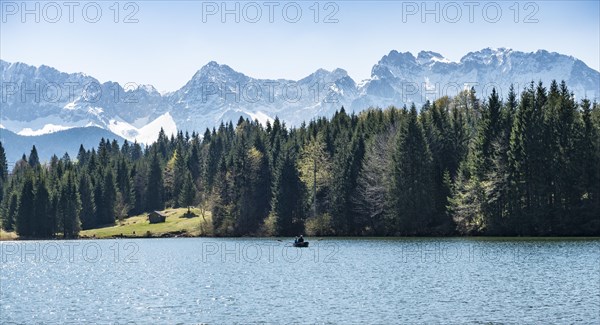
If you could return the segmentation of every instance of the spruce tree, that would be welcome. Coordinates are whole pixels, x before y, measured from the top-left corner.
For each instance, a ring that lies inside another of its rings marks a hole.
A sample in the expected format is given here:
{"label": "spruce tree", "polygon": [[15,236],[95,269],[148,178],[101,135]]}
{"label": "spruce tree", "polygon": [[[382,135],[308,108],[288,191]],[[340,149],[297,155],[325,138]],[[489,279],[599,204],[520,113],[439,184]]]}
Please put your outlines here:
{"label": "spruce tree", "polygon": [[173,186],[172,193],[174,202],[176,207],[184,207],[181,205],[179,200],[181,191],[184,185],[186,174],[189,172],[187,164],[187,158],[185,154],[184,150],[182,146],[178,146],[173,156],[174,160],[173,173]]}
{"label": "spruce tree", "polygon": [[[594,222],[600,214],[600,135],[597,128],[593,126],[592,113],[592,107],[589,100],[585,99],[581,102],[582,115],[582,122],[583,126],[581,138],[577,150],[580,154],[578,160],[581,164],[581,181],[583,196],[587,198],[584,203],[584,211],[581,213],[585,215],[583,222],[585,224]],[[600,229],[595,230],[600,232]]]}
{"label": "spruce tree", "polygon": [[67,239],[77,237],[81,229],[80,214],[82,209],[82,205],[75,180],[75,176],[71,171],[63,176],[58,194],[57,215],[57,219],[59,222],[59,229],[63,234],[63,238]]}
{"label": "spruce tree", "polygon": [[306,216],[305,211],[306,211],[304,203],[305,191],[297,170],[292,158],[291,159],[287,153],[277,166],[273,186],[272,208],[271,213],[275,219],[274,226],[276,235],[283,236],[290,236],[297,235],[303,230],[303,223]]}
{"label": "spruce tree", "polygon": [[53,212],[52,199],[45,180],[43,177],[37,179],[35,187],[35,192],[33,204],[33,216],[31,216],[32,229],[33,231],[32,235],[37,238],[52,238],[56,231],[56,226]]}
{"label": "spruce tree", "polygon": [[99,215],[99,219],[98,221],[100,225],[113,225],[115,222],[115,206],[117,195],[117,191],[114,176],[112,170],[108,169],[104,174],[104,178],[102,184],[102,192],[101,201],[97,203],[97,210],[101,212]]}
{"label": "spruce tree", "polygon": [[147,179],[146,196],[146,211],[161,210],[164,208],[164,193],[162,172],[159,160],[158,154],[154,152],[151,157],[150,164],[148,171]]}
{"label": "spruce tree", "polygon": [[231,195],[232,189],[229,183],[230,178],[227,171],[227,167],[224,157],[220,162],[217,175],[211,196],[211,209],[212,223],[215,235],[227,235],[233,233],[232,208]]}
{"label": "spruce tree", "polygon": [[497,154],[495,150],[494,145],[498,142],[501,135],[502,128],[501,113],[501,102],[494,87],[490,96],[487,102],[483,107],[482,117],[478,125],[478,132],[476,140],[476,152],[475,171],[478,177],[481,179],[489,172],[492,165],[492,162]]}
{"label": "spruce tree", "polygon": [[80,215],[81,227],[84,230],[93,228],[97,226],[98,222],[96,218],[96,208],[94,200],[93,189],[90,178],[86,173],[82,173],[79,179],[79,184],[78,189],[81,202],[81,211]]}
{"label": "spruce tree", "polygon": [[187,171],[184,177],[183,185],[179,194],[178,202],[178,206],[188,208],[194,205],[194,203],[196,196],[196,191],[195,186],[192,179],[191,172]]}
{"label": "spruce tree", "polygon": [[418,121],[416,107],[412,105],[408,118],[406,129],[400,135],[393,160],[392,188],[390,192],[393,207],[389,215],[391,233],[404,234],[408,235],[425,233],[425,229],[432,220],[433,199],[429,192],[432,186],[431,163],[431,157],[421,125]]}
{"label": "spruce tree", "polygon": [[34,204],[35,198],[33,174],[29,173],[24,178],[24,180],[19,197],[19,201],[15,221],[16,231],[19,236],[24,237],[31,237],[36,235],[36,231],[34,230],[35,212],[35,208]]}
{"label": "spruce tree", "polygon": [[6,158],[5,151],[1,141],[0,142],[0,204],[2,203],[5,189],[5,184],[7,183],[8,179],[8,164]]}
{"label": "spruce tree", "polygon": [[1,225],[3,229],[10,232],[15,230],[15,220],[17,215],[19,204],[19,196],[16,190],[11,190],[13,191],[8,192],[4,200],[2,208],[3,217],[0,221],[3,223]]}
{"label": "spruce tree", "polygon": [[37,150],[35,145],[33,145],[33,146],[30,153],[28,161],[29,165],[33,168],[36,167],[40,165],[40,163]]}
{"label": "spruce tree", "polygon": [[198,137],[192,137],[192,141],[190,154],[187,160],[187,167],[191,173],[192,181],[197,181],[201,174],[201,170],[202,162],[200,156],[200,143]]}

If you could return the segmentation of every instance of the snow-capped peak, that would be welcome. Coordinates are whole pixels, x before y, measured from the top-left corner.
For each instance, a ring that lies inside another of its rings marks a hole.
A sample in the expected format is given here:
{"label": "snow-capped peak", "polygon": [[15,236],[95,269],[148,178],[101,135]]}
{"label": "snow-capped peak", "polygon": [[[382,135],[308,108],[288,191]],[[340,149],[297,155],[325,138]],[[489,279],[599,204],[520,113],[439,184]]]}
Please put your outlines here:
{"label": "snow-capped peak", "polygon": [[417,58],[417,62],[421,65],[429,65],[438,62],[446,63],[450,63],[453,62],[444,57],[440,54],[435,52],[429,51],[422,51],[418,53]]}
{"label": "snow-capped peak", "polygon": [[553,79],[566,81],[577,98],[600,99],[600,73],[590,68],[583,62],[572,57],[542,50],[527,53],[504,48],[487,48],[466,54],[459,62],[452,62],[437,52],[421,51],[415,56],[409,52],[391,51],[373,66],[371,77],[356,84],[346,71],[338,68],[331,71],[320,68],[301,80],[272,79],[258,79],[247,76],[226,65],[211,61],[198,70],[185,86],[173,92],[159,93],[152,85],[139,85],[136,92],[130,92],[113,82],[106,82],[97,87],[83,88],[84,84],[98,80],[80,74],[66,73],[44,66],[38,68],[22,63],[10,63],[0,59],[0,82],[45,82],[49,83],[74,82],[83,86],[73,89],[74,99],[66,95],[55,101],[36,101],[34,96],[28,96],[24,102],[19,93],[5,96],[7,100],[2,105],[1,126],[15,133],[31,135],[41,135],[67,128],[78,128],[94,125],[131,140],[147,143],[155,140],[160,126],[171,132],[175,130],[200,131],[231,120],[235,122],[241,116],[263,122],[278,116],[291,127],[318,116],[330,116],[343,105],[348,111],[358,112],[369,107],[401,106],[412,102],[418,106],[428,100],[433,100],[444,95],[453,96],[453,91],[465,85],[473,85],[483,98],[491,92],[490,83],[504,98],[511,83],[519,90],[533,80],[542,80],[546,85]]}
{"label": "snow-capped peak", "polygon": [[337,68],[333,71],[329,71],[325,69],[320,68],[305,78],[300,80],[300,83],[321,81],[319,82],[334,82],[338,80],[343,78],[348,77],[347,71],[341,68]]}
{"label": "snow-capped peak", "polygon": [[221,73],[221,74],[226,73],[224,74],[231,73],[238,73],[226,64],[220,64],[215,61],[210,61],[210,62],[203,66],[199,71],[200,74],[203,75]]}
{"label": "snow-capped peak", "polygon": [[495,62],[501,65],[505,60],[505,59],[513,53],[512,49],[508,48],[488,48],[490,47],[474,52],[470,52],[461,59],[460,63],[474,62],[487,65],[491,64]]}
{"label": "snow-capped peak", "polygon": [[149,84],[140,84],[142,85],[138,85],[137,89],[140,90],[142,90],[150,94],[155,94],[153,93],[160,94],[157,89],[153,86]]}
{"label": "snow-capped peak", "polygon": [[224,82],[234,80],[238,80],[246,78],[244,74],[237,72],[227,65],[223,64],[219,64],[215,61],[210,61],[194,74],[191,81],[210,82]]}

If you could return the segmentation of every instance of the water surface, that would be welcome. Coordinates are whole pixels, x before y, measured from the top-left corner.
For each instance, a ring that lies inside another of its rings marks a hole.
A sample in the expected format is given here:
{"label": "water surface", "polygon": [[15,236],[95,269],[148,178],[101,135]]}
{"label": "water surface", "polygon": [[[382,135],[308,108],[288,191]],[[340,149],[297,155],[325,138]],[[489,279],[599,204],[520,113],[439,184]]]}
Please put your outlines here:
{"label": "water surface", "polygon": [[25,323],[67,324],[98,323],[228,323],[421,323],[600,323],[600,238],[569,239],[426,238],[418,239],[312,239],[309,249],[292,248],[286,241],[256,238],[248,239],[174,238],[164,239],[0,242],[0,319],[2,324]]}

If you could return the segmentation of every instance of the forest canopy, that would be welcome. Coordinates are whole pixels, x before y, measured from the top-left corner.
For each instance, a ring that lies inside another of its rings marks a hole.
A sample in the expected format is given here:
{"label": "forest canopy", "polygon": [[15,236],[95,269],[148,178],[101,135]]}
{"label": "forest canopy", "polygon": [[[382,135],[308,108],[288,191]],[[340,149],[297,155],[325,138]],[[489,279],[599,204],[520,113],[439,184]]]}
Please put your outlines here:
{"label": "forest canopy", "polygon": [[9,172],[4,150],[0,141],[0,211],[2,228],[25,238],[76,238],[80,230],[115,224],[120,218],[168,207],[204,206],[211,211],[214,236],[272,235],[290,236],[306,233],[313,235],[359,236],[500,235],[511,236],[600,235],[600,107],[586,99],[577,102],[565,83],[552,82],[548,87],[533,82],[519,94],[513,88],[504,100],[494,91],[485,98],[479,98],[473,89],[463,91],[453,98],[443,97],[420,107],[368,109],[357,114],[348,114],[343,107],[330,118],[318,118],[296,128],[289,128],[277,118],[265,125],[242,118],[201,133],[180,132],[169,136],[161,131],[156,142],[145,147],[137,143],[101,140],[97,148],[80,147],[77,157],[55,156],[42,165],[35,146]]}

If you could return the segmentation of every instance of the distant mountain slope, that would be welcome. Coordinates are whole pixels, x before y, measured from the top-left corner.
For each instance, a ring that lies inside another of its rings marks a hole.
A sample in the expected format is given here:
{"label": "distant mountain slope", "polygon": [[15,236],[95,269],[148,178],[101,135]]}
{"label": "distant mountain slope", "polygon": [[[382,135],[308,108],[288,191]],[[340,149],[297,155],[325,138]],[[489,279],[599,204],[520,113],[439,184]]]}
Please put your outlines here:
{"label": "distant mountain slope", "polygon": [[477,52],[468,53],[458,62],[452,62],[437,53],[422,51],[415,58],[410,52],[400,53],[394,50],[385,56],[373,67],[371,77],[361,89],[361,95],[351,108],[358,109],[366,105],[383,106],[391,102],[398,103],[412,103],[421,104],[428,100],[436,99],[444,95],[452,95],[462,88],[473,86],[479,94],[488,95],[494,86],[504,97],[512,83],[519,92],[533,81],[541,81],[547,85],[554,79],[559,81],[565,80],[577,98],[599,99],[600,95],[600,73],[588,67],[583,62],[572,57],[540,50],[536,52],[526,53],[503,48],[497,49],[488,48]]}
{"label": "distant mountain slope", "polygon": [[33,145],[35,145],[41,161],[49,161],[52,155],[56,154],[60,159],[66,151],[72,159],[76,159],[79,147],[82,143],[85,149],[97,148],[101,138],[110,139],[111,143],[114,138],[122,144],[124,139],[119,137],[107,130],[96,127],[88,127],[86,128],[76,128],[60,131],[54,133],[36,136],[22,136],[5,129],[0,129],[0,140],[5,149],[8,162],[12,164],[17,161],[25,154],[28,156]]}
{"label": "distant mountain slope", "polygon": [[[204,66],[179,90],[162,95],[151,85],[122,85],[112,82],[100,83],[94,78],[81,73],[68,74],[46,66],[35,67],[22,63],[10,63],[0,60],[1,103],[0,126],[22,136],[41,135],[77,128],[81,135],[90,132],[90,137],[98,135],[99,128],[123,138],[144,143],[153,141],[161,127],[169,134],[182,130],[203,132],[206,128],[216,127],[221,122],[236,121],[240,116],[265,122],[278,116],[289,125],[297,125],[318,116],[329,116],[343,105],[349,111],[358,112],[372,106],[384,107],[418,104],[447,95],[453,95],[465,88],[474,86],[480,97],[485,97],[495,86],[504,97],[512,83],[519,92],[532,81],[542,81],[548,86],[551,80],[565,80],[577,98],[600,99],[600,74],[576,58],[543,50],[527,53],[504,48],[494,49],[487,48],[480,51],[468,53],[458,62],[452,62],[436,52],[422,51],[415,56],[408,52],[391,51],[373,66],[370,78],[357,83],[342,68],[331,71],[320,69],[298,81],[282,79],[272,80],[252,78],[229,67],[212,61]],[[58,153],[74,149],[56,141],[52,151]],[[87,131],[79,128],[96,127]]]}
{"label": "distant mountain slope", "polygon": [[148,137],[139,131],[169,111],[166,101],[151,85],[122,85],[112,82],[101,83],[94,78],[81,73],[68,74],[46,66],[35,67],[20,63],[10,63],[0,60],[0,72],[2,109],[0,122],[5,128],[22,135],[37,135],[69,128],[94,126],[113,131],[122,137],[131,139]]}

